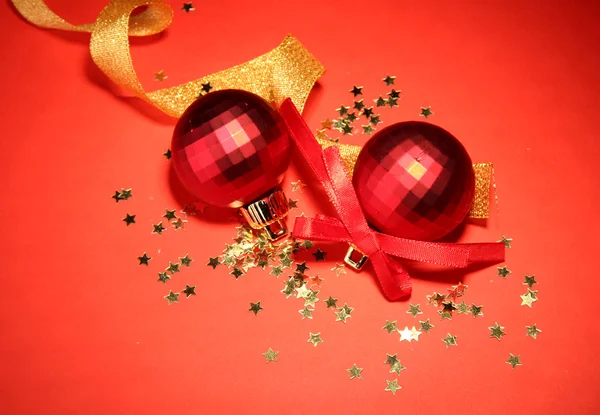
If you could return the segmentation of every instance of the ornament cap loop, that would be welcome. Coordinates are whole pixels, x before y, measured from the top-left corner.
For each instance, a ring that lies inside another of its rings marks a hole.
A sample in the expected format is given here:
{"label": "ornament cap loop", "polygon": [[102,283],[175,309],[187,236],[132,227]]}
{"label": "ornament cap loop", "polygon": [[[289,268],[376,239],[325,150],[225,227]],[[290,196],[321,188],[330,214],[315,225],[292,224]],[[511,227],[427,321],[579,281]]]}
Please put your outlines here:
{"label": "ornament cap loop", "polygon": [[364,265],[369,257],[355,246],[356,245],[350,244],[348,250],[344,259],[345,263],[347,264],[356,270],[361,270]]}
{"label": "ornament cap loop", "polygon": [[276,240],[281,238],[286,235],[288,231],[286,223],[283,219],[288,215],[290,209],[288,200],[284,192],[280,188],[276,188],[272,193],[260,199],[241,208],[240,211],[250,226],[254,229],[265,229],[270,240]]}

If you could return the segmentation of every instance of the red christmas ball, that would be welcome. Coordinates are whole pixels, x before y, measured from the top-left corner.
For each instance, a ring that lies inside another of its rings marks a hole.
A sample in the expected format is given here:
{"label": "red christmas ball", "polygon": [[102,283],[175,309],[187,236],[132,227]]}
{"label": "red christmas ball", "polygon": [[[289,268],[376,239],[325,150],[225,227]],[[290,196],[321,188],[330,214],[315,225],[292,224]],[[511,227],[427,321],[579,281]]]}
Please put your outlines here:
{"label": "red christmas ball", "polygon": [[452,134],[437,126],[423,122],[410,121],[398,123],[387,127],[377,133],[368,141],[359,154],[353,173],[353,184],[366,217],[371,226],[387,234],[410,239],[425,240],[439,239],[457,227],[467,215],[473,200],[475,187],[475,178],[471,160],[465,148]]}
{"label": "red christmas ball", "polygon": [[178,177],[188,191],[204,202],[211,205],[236,208],[255,201],[263,197],[279,185],[288,166],[290,158],[290,142],[287,128],[281,116],[264,100],[258,96],[248,92],[239,90],[223,90],[209,93],[199,98],[186,110],[177,123],[173,135],[171,148],[173,165]]}

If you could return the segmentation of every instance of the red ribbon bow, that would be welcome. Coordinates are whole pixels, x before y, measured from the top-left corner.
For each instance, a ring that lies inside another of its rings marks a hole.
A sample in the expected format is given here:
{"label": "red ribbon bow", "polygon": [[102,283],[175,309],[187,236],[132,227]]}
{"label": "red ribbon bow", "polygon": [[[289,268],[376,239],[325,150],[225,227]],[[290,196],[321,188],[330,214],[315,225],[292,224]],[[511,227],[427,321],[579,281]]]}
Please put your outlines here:
{"label": "red ribbon bow", "polygon": [[322,185],[337,212],[340,220],[319,214],[314,218],[297,217],[292,234],[295,238],[325,241],[347,242],[361,251],[371,260],[378,280],[386,297],[391,301],[410,295],[412,288],[409,274],[394,257],[459,268],[466,268],[468,264],[486,262],[495,263],[504,261],[504,243],[476,243],[464,244],[427,242],[401,238],[377,232],[369,227],[352,185],[346,173],[338,147],[332,146],[323,150],[315,138],[290,99],[288,98],[281,105],[280,112],[289,128],[291,137]]}

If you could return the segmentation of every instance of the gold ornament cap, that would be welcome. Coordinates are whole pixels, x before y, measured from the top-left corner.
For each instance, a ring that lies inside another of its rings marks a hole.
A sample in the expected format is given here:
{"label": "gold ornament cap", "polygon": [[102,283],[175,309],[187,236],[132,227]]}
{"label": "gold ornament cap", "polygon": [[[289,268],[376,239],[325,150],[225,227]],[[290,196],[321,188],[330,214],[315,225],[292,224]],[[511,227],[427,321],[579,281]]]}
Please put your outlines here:
{"label": "gold ornament cap", "polygon": [[285,194],[281,188],[276,188],[272,193],[254,202],[240,208],[242,214],[250,226],[254,229],[265,229],[270,240],[277,240],[287,235],[288,231],[285,218],[288,214],[290,209],[288,200]]}

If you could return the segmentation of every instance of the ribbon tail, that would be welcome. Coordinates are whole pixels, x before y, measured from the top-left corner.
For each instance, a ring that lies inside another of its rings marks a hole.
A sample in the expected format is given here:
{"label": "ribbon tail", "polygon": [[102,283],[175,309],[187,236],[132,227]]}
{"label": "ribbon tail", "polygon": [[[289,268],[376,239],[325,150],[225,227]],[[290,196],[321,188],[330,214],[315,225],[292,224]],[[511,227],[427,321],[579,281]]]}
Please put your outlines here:
{"label": "ribbon tail", "polygon": [[349,242],[351,238],[343,224],[336,219],[323,216],[318,216],[314,218],[297,217],[295,221],[292,233],[293,238],[320,241]]}
{"label": "ribbon tail", "polygon": [[373,265],[377,279],[387,299],[393,301],[410,296],[412,290],[412,286],[410,276],[406,270],[401,266],[400,262],[388,257],[383,251],[378,251],[370,256],[369,258]]}

